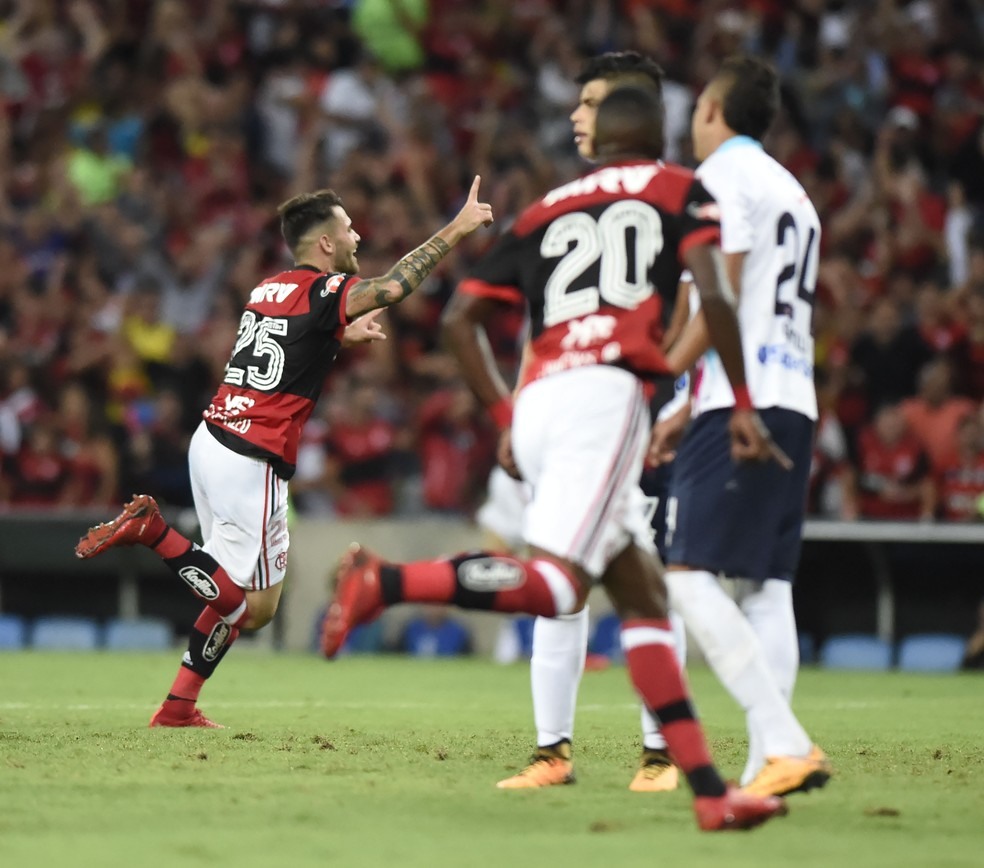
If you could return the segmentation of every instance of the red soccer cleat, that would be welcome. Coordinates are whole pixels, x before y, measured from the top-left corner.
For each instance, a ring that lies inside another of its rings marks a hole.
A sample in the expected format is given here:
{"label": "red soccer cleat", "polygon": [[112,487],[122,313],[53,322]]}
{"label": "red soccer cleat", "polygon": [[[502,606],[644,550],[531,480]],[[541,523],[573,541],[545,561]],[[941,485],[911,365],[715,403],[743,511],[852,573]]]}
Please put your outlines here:
{"label": "red soccer cleat", "polygon": [[785,816],[787,809],[783,799],[773,796],[755,796],[729,785],[724,796],[716,797],[695,797],[694,808],[699,828],[704,831],[722,831],[751,829],[776,816]]}
{"label": "red soccer cleat", "polygon": [[321,631],[321,650],[326,658],[333,658],[342,647],[351,630],[356,626],[374,620],[384,610],[379,573],[382,562],[381,558],[354,542],[337,567],[334,591]]}
{"label": "red soccer cleat", "polygon": [[185,727],[215,728],[220,729],[226,727],[209,719],[196,707],[192,706],[190,713],[182,715],[174,714],[172,709],[167,708],[168,704],[166,700],[152,717],[149,724],[149,728],[162,727],[170,727],[174,728]]}
{"label": "red soccer cleat", "polygon": [[140,544],[149,546],[154,543],[166,527],[154,498],[148,495],[134,495],[132,500],[126,504],[122,512],[114,519],[91,528],[77,543],[75,551],[77,557],[85,559],[93,557],[112,547]]}

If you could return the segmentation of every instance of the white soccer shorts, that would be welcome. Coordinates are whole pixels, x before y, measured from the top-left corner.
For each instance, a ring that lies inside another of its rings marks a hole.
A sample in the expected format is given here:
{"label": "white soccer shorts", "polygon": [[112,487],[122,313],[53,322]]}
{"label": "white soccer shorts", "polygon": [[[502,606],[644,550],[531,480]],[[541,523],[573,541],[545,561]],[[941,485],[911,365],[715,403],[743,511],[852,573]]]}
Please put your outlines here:
{"label": "white soccer shorts", "polygon": [[282,582],[286,571],[289,536],[287,526],[287,482],[277,476],[267,462],[231,451],[214,438],[203,422],[193,435],[189,450],[189,459],[193,496],[203,538],[203,550],[216,559],[236,584],[247,590],[262,590]]}
{"label": "white soccer shorts", "polygon": [[494,534],[515,552],[523,546],[523,517],[530,498],[528,485],[509,476],[501,466],[495,466],[489,476],[487,498],[476,513],[475,520],[480,527]]}
{"label": "white soccer shorts", "polygon": [[611,366],[593,365],[546,376],[522,389],[516,401],[512,431],[512,451],[523,476],[532,488],[532,499],[525,512],[524,535],[526,542],[579,565],[595,578],[600,578],[613,558],[632,541],[647,551],[654,551],[651,532],[645,518],[644,498],[639,483],[650,434],[649,409],[640,380],[628,372]]}

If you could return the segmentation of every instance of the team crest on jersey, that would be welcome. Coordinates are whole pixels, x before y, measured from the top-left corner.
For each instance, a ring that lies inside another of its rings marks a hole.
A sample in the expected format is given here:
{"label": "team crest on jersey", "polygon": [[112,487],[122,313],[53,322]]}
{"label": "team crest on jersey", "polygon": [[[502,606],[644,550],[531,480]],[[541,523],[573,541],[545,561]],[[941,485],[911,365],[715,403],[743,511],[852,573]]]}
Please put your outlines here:
{"label": "team crest on jersey", "polygon": [[520,564],[512,560],[494,557],[488,557],[479,559],[469,560],[461,564],[458,569],[458,575],[461,585],[468,590],[476,592],[493,592],[521,587],[525,579],[524,569]]}
{"label": "team crest on jersey", "polygon": [[275,561],[275,567],[278,571],[282,571],[286,569],[288,560],[288,555],[286,549],[277,554]]}
{"label": "team crest on jersey", "polygon": [[337,292],[339,287],[346,277],[342,274],[335,274],[326,281],[325,287],[321,290],[320,294],[322,297],[326,297]]}

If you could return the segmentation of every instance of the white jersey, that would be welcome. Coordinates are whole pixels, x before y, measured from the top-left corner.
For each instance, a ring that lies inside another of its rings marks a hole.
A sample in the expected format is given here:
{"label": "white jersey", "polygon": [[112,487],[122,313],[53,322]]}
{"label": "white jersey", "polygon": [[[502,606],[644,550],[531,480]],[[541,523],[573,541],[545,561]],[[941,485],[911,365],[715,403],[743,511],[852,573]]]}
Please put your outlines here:
{"label": "white jersey", "polygon": [[[737,136],[724,142],[698,169],[696,174],[721,207],[722,252],[746,254],[742,273],[738,312],[748,387],[755,408],[777,407],[793,410],[815,420],[818,414],[813,376],[814,360],[812,317],[819,259],[820,223],[815,209],[799,182],[750,137]],[[695,398],[695,414],[734,405],[733,394],[719,356],[712,350],[706,354]]]}

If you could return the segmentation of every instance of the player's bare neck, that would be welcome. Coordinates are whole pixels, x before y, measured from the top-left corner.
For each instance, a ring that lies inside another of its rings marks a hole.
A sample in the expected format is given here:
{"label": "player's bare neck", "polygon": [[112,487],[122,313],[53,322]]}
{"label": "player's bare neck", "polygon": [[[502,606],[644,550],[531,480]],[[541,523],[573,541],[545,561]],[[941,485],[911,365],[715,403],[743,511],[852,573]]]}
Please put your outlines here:
{"label": "player's bare neck", "polygon": [[620,150],[610,150],[603,147],[598,153],[596,159],[596,165],[599,167],[609,164],[642,160],[657,160],[661,158],[661,154],[650,152],[643,152],[643,149],[634,149],[630,151]]}

